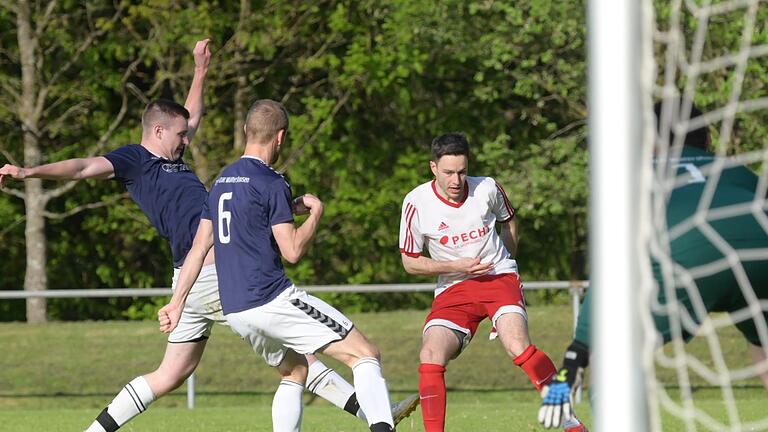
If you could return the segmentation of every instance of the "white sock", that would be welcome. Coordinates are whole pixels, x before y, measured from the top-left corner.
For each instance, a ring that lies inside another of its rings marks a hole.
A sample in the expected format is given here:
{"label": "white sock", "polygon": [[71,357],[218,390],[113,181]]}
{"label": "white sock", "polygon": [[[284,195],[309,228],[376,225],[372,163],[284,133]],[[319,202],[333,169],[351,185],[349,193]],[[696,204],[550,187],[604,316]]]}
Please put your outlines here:
{"label": "white sock", "polygon": [[347,402],[355,391],[354,387],[350,384],[334,370],[326,366],[319,359],[309,365],[306,386],[307,390],[325,399],[340,408],[344,409]]}
{"label": "white sock", "polygon": [[369,425],[373,425],[379,423],[385,423],[393,427],[393,422],[388,391],[386,382],[381,373],[381,367],[378,361],[374,358],[362,358],[354,364],[352,368],[354,379],[354,385],[361,410],[365,413]]}
{"label": "white sock", "polygon": [[365,416],[359,408],[356,397],[353,398],[355,391],[354,387],[349,383],[333,369],[329,368],[321,361],[318,359],[309,365],[308,374],[306,384],[306,389],[311,392],[330,402],[334,405],[355,415],[366,421]]}
{"label": "white sock", "polygon": [[302,399],[302,394],[305,386],[283,378],[273,397],[272,412],[272,416],[273,432],[299,432],[301,428],[302,410],[303,412]]}
{"label": "white sock", "polygon": [[108,406],[97,418],[85,432],[113,432],[133,418],[146,410],[151,403],[155,400],[155,396],[144,377],[141,376],[134,379],[125,386],[112,401]]}

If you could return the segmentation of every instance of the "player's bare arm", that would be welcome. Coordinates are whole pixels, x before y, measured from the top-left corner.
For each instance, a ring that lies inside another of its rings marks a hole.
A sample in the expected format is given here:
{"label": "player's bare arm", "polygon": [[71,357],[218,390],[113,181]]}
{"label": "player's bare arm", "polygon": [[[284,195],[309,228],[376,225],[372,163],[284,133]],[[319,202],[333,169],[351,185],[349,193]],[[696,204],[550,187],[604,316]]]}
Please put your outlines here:
{"label": "player's bare arm", "polygon": [[93,178],[102,179],[106,179],[111,178],[114,174],[114,169],[111,163],[105,158],[101,156],[86,158],[76,158],[30,168],[20,167],[7,164],[0,169],[0,185],[6,176],[16,180],[23,180],[27,178],[36,178],[56,180],[77,180]]}
{"label": "player's bare arm", "polygon": [[500,237],[505,247],[509,253],[511,258],[515,258],[516,257],[518,241],[518,236],[516,224],[516,219],[513,218],[507,222],[500,224]]}
{"label": "player's bare arm", "polygon": [[203,95],[204,83],[211,57],[211,52],[209,47],[210,39],[205,39],[197,42],[193,50],[195,65],[194,73],[191,85],[185,103],[185,108],[189,111],[190,115],[187,135],[190,141],[191,141],[200,124],[204,111],[204,100]]}
{"label": "player's bare arm", "polygon": [[436,275],[452,273],[464,273],[476,276],[484,274],[492,270],[494,266],[493,262],[481,263],[480,258],[464,258],[456,260],[446,261],[437,261],[425,256],[413,257],[405,254],[401,254],[402,261],[404,269],[410,274],[425,275]]}
{"label": "player's bare arm", "polygon": [[201,219],[191,248],[186,257],[179,276],[175,291],[169,303],[158,311],[158,319],[160,326],[160,331],[164,333],[169,333],[174,330],[178,323],[186,301],[186,299],[203,266],[206,256],[213,245],[213,232],[211,220],[205,219]]}
{"label": "player's bare arm", "polygon": [[282,257],[292,264],[297,263],[307,250],[311,241],[314,237],[320,218],[323,212],[323,203],[315,196],[310,194],[306,194],[301,197],[303,205],[309,210],[309,216],[305,222],[297,228],[293,223],[284,223],[272,226],[272,231],[281,253]]}

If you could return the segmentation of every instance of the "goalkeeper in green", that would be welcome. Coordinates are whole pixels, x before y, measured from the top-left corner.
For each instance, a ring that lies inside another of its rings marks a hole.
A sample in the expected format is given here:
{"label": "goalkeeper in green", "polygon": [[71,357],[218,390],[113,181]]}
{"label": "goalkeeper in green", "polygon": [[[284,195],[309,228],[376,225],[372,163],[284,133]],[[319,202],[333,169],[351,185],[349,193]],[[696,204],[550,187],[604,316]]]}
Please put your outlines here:
{"label": "goalkeeper in green", "polygon": [[[674,299],[683,317],[681,325],[684,340],[689,341],[708,312],[733,312],[747,310],[749,297],[762,302],[745,317],[733,317],[735,325],[747,340],[752,360],[765,366],[768,335],[760,335],[760,330],[766,331],[768,290],[768,219],[764,199],[756,199],[756,193],[765,195],[765,189],[758,186],[758,177],[744,165],[727,166],[719,173],[713,172],[710,180],[708,173],[717,156],[708,151],[709,134],[707,126],[687,132],[679,159],[659,158],[655,163],[667,163],[678,172],[666,208],[667,244],[660,245],[661,252],[652,251],[652,272],[658,287],[658,302],[651,307],[655,327],[665,344],[673,338],[668,309],[667,287],[674,289]],[[581,377],[589,362],[591,312],[591,291],[588,291],[581,306],[574,339],[565,354],[561,369],[547,390],[539,412],[539,423],[548,428],[555,428],[572,415],[571,392],[580,385]],[[734,265],[725,254],[729,251],[749,251]],[[695,290],[689,291],[679,277],[684,273],[691,276]],[[762,372],[759,376],[768,391],[768,373]],[[714,192],[709,201],[708,183],[716,182]],[[692,106],[690,118],[701,116],[702,112]],[[656,119],[661,118],[661,102],[655,105]],[[704,208],[703,219],[692,218]],[[704,313],[696,311],[696,304],[705,306]],[[726,209],[739,210],[737,215],[728,214]],[[674,143],[674,134],[670,135],[669,143]],[[663,253],[667,259],[657,260]],[[669,104],[677,106],[678,99]]]}

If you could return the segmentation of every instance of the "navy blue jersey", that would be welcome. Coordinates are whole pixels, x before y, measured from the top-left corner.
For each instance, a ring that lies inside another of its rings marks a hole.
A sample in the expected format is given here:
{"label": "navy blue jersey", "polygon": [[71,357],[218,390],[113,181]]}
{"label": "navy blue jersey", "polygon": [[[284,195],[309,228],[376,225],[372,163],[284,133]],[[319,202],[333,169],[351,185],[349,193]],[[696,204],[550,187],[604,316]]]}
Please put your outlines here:
{"label": "navy blue jersey", "polygon": [[139,144],[131,144],[119,148],[105,155],[114,167],[115,175],[114,179],[124,184],[132,198],[138,205],[162,237],[168,240],[171,248],[175,267],[181,266],[190,248],[199,223],[200,213],[207,196],[207,190],[198,178],[181,159],[173,161],[156,156]]}
{"label": "navy blue jersey", "polygon": [[212,187],[208,199],[203,208],[202,217],[212,221],[220,298],[224,314],[239,312],[266,304],[293,284],[285,274],[279,249],[272,232],[272,226],[284,223],[293,223],[291,202],[292,195],[290,186],[283,176],[257,158],[245,156],[225,168]]}

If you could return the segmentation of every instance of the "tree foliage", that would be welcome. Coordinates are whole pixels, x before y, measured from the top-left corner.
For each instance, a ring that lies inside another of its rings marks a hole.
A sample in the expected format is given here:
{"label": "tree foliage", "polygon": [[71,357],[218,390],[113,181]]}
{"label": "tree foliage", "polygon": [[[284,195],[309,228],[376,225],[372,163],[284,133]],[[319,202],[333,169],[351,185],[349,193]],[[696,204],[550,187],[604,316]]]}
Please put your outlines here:
{"label": "tree foliage", "polygon": [[[39,43],[44,51],[38,72],[42,78],[58,77],[49,97],[41,163],[106,151],[139,140],[141,110],[147,101],[161,96],[183,101],[192,75],[193,41],[210,36],[214,53],[206,86],[206,116],[186,157],[206,185],[242,152],[242,121],[249,104],[260,97],[283,101],[291,113],[290,139],[277,167],[287,173],[296,194],[316,193],[327,205],[314,246],[298,265],[288,267],[289,276],[299,284],[391,283],[432,280],[409,276],[402,270],[397,245],[401,202],[408,190],[430,179],[427,150],[434,135],[463,130],[472,141],[471,175],[492,175],[503,185],[517,209],[520,232],[519,266],[524,279],[581,279],[587,275],[586,250],[587,185],[585,4],[561,0],[497,1],[421,0],[299,1],[293,0],[251,2],[155,0],[140,2],[66,1],[36,3],[36,20],[50,14]],[[168,247],[115,181],[83,181],[48,204],[50,212],[66,213],[87,203],[105,202],[109,204],[60,219],[47,219],[49,288],[145,287],[170,285],[171,261]],[[22,130],[12,95],[21,86],[15,5],[0,1],[0,149],[5,159],[22,160]],[[24,204],[14,196],[0,193],[0,289],[21,289],[25,263]],[[48,316],[59,319],[152,317],[157,299],[116,299],[100,301],[50,300]],[[375,310],[428,305],[432,295],[389,294],[373,295],[335,294],[327,296],[347,310]],[[728,85],[727,78],[711,76],[699,102],[706,108],[723,105],[713,89]],[[766,63],[753,62],[748,66],[751,94],[765,88]],[[722,47],[708,46],[712,54],[739,40],[738,25],[716,25]],[[23,303],[1,302],[1,319],[24,319]],[[97,144],[124,105],[128,113],[102,149]],[[746,119],[737,126],[753,137],[764,132],[765,123]],[[99,36],[79,53],[84,38],[100,30]],[[72,66],[63,73],[56,73],[71,60]],[[765,39],[764,25],[755,37]]]}

